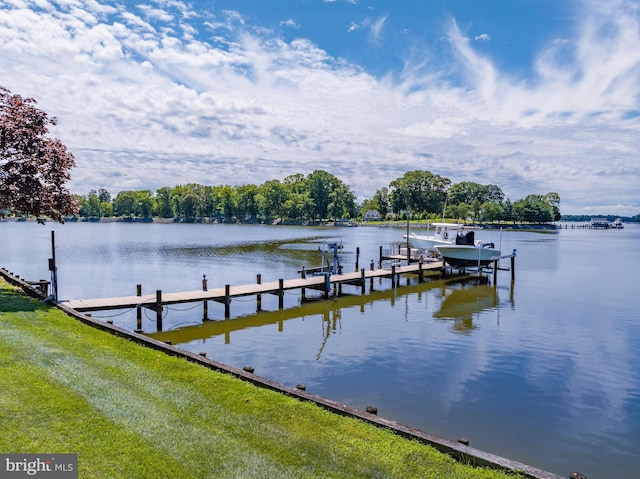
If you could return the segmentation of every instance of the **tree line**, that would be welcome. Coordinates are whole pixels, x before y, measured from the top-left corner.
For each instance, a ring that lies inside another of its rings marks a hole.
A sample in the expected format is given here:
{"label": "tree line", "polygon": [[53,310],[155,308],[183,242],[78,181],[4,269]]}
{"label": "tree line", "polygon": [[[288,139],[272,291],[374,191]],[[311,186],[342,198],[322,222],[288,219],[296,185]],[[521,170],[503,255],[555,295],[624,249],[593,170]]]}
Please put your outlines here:
{"label": "tree line", "polygon": [[533,194],[514,202],[507,200],[499,186],[468,182],[453,183],[448,179],[427,171],[418,170],[408,172],[360,203],[351,189],[332,173],[317,169],[309,175],[295,174],[280,180],[269,180],[259,185],[250,184],[238,186],[223,185],[211,186],[194,183],[160,188],[154,192],[147,190],[120,191],[113,199],[106,189],[92,190],[88,195],[76,197],[80,205],[79,216],[87,218],[115,217],[170,218],[186,221],[255,221],[277,219],[303,221],[315,221],[331,219],[349,219],[364,220],[366,211],[377,211],[382,219],[436,219],[443,216],[477,222],[506,221],[536,223],[556,221],[560,219],[560,198],[557,193]]}
{"label": "tree line", "polygon": [[66,186],[75,163],[74,158],[60,140],[49,137],[49,125],[56,125],[56,120],[37,108],[35,99],[21,97],[0,86],[0,215],[33,215],[41,222],[45,216],[60,221],[78,215],[87,218],[111,217],[174,218],[187,221],[220,219],[232,221],[253,221],[279,218],[287,220],[363,219],[367,211],[376,210],[383,219],[403,218],[434,219],[442,216],[475,221],[497,221],[548,222],[560,219],[558,193],[533,194],[512,203],[497,185],[483,185],[472,182],[453,183],[449,179],[427,171],[418,170],[408,172],[377,191],[371,198],[358,203],[354,192],[333,174],[319,169],[307,175],[293,174],[282,180],[268,180],[260,185],[218,186],[191,184],[161,188],[157,190],[121,191],[114,198],[104,189],[89,192],[86,196],[72,195]]}

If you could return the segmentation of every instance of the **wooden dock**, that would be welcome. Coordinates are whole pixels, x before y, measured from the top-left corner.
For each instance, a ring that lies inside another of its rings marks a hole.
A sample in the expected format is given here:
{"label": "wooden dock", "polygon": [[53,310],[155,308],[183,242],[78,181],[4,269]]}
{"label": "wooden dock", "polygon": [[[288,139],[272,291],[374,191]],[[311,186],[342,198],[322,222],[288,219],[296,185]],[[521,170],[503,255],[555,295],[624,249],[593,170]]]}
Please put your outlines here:
{"label": "wooden dock", "polygon": [[226,285],[222,288],[207,289],[205,279],[201,290],[182,292],[167,292],[157,291],[153,294],[137,295],[118,297],[61,301],[59,304],[80,312],[120,309],[128,309],[144,307],[154,309],[159,315],[164,305],[203,301],[214,301],[226,304],[225,317],[229,316],[228,308],[232,298],[256,295],[259,300],[262,294],[274,294],[280,297],[280,307],[285,291],[297,289],[303,290],[310,289],[323,291],[326,299],[332,287],[348,284],[360,286],[364,292],[366,281],[378,278],[390,278],[392,282],[392,288],[396,286],[401,275],[412,274],[418,275],[421,280],[424,273],[431,272],[442,272],[444,265],[439,261],[433,262],[413,264],[403,266],[393,265],[389,268],[383,268],[366,270],[362,269],[358,272],[305,277],[304,272],[300,278],[262,283],[259,275],[256,283],[236,286]]}

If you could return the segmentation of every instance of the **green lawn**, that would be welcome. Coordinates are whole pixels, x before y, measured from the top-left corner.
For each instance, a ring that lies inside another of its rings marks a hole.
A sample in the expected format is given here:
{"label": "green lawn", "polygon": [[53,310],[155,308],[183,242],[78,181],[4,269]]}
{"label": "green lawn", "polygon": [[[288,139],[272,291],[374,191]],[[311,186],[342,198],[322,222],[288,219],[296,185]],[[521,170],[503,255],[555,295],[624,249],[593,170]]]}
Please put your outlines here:
{"label": "green lawn", "polygon": [[494,470],[474,468],[461,464],[421,443],[399,437],[390,431],[329,412],[312,403],[304,402],[137,344],[86,325],[53,308],[27,297],[0,280],[0,453],[78,453],[81,478],[382,478],[496,478],[513,477]]}

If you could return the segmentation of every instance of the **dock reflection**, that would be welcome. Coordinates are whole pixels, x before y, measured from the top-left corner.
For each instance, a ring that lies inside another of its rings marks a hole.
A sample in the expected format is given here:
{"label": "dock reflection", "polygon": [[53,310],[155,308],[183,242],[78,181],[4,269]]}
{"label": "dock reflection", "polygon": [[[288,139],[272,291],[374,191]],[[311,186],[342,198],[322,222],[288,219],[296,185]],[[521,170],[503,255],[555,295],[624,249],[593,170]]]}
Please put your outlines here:
{"label": "dock reflection", "polygon": [[329,300],[319,299],[308,299],[297,306],[281,310],[261,311],[255,313],[224,320],[204,320],[201,324],[189,325],[169,330],[150,333],[144,333],[148,336],[161,341],[170,341],[175,345],[221,336],[225,337],[225,344],[231,344],[231,334],[243,330],[277,324],[279,331],[283,331],[285,322],[292,319],[321,316],[323,320],[323,334],[326,340],[331,330],[337,329],[342,309],[357,307],[364,313],[366,307],[378,302],[388,302],[392,305],[401,298],[416,294],[419,296],[431,290],[445,289],[451,286],[465,281],[467,277],[462,276],[453,278],[439,279],[433,279],[420,283],[413,279],[407,284],[395,289],[386,289],[371,291],[364,295],[354,294],[350,295],[344,293]]}

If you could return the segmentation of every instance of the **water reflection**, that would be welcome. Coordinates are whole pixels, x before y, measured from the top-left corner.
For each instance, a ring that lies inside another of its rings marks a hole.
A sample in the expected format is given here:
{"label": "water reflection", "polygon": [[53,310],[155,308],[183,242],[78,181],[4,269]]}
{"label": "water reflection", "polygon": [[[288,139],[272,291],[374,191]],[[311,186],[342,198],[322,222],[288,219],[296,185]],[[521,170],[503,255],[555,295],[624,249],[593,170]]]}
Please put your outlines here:
{"label": "water reflection", "polygon": [[475,327],[473,323],[473,318],[483,311],[488,309],[495,308],[498,304],[498,296],[497,287],[488,283],[488,279],[486,278],[480,280],[475,278],[471,281],[460,282],[456,288],[449,288],[443,292],[444,298],[438,310],[433,313],[434,318],[446,320],[453,320],[454,324],[452,330],[457,333],[464,334],[469,334]]}
{"label": "water reflection", "polygon": [[[304,297],[300,296],[297,306],[280,310],[268,311],[258,310],[254,313],[241,315],[225,320],[217,320],[203,319],[199,324],[175,325],[173,329],[146,333],[151,337],[163,341],[170,341],[175,345],[187,344],[199,340],[223,336],[226,344],[231,344],[232,333],[254,328],[278,324],[278,332],[284,332],[286,321],[303,318],[320,318],[322,326],[322,344],[316,356],[318,360],[331,333],[339,330],[342,310],[357,308],[360,313],[364,313],[367,307],[372,307],[377,303],[387,303],[393,307],[400,299],[415,297],[419,302],[428,291],[438,292],[452,290],[443,303],[441,309],[452,311],[468,311],[474,306],[464,303],[471,298],[486,296],[486,291],[491,291],[493,304],[497,304],[497,293],[494,287],[489,285],[486,277],[480,279],[482,284],[473,286],[478,283],[479,279],[475,277],[471,279],[467,277],[440,279],[431,278],[422,283],[418,282],[417,278],[404,278],[404,283],[394,290],[382,280],[370,285],[365,294],[348,294],[346,285],[339,296],[335,296],[328,300],[322,300],[318,292],[315,297],[307,297],[313,293],[306,292]],[[461,291],[465,293],[461,297],[454,293]],[[360,290],[360,286],[352,287],[352,291]],[[465,289],[451,289],[463,285]],[[408,320],[410,315],[407,313],[404,320]],[[451,319],[461,319],[456,316]]]}

